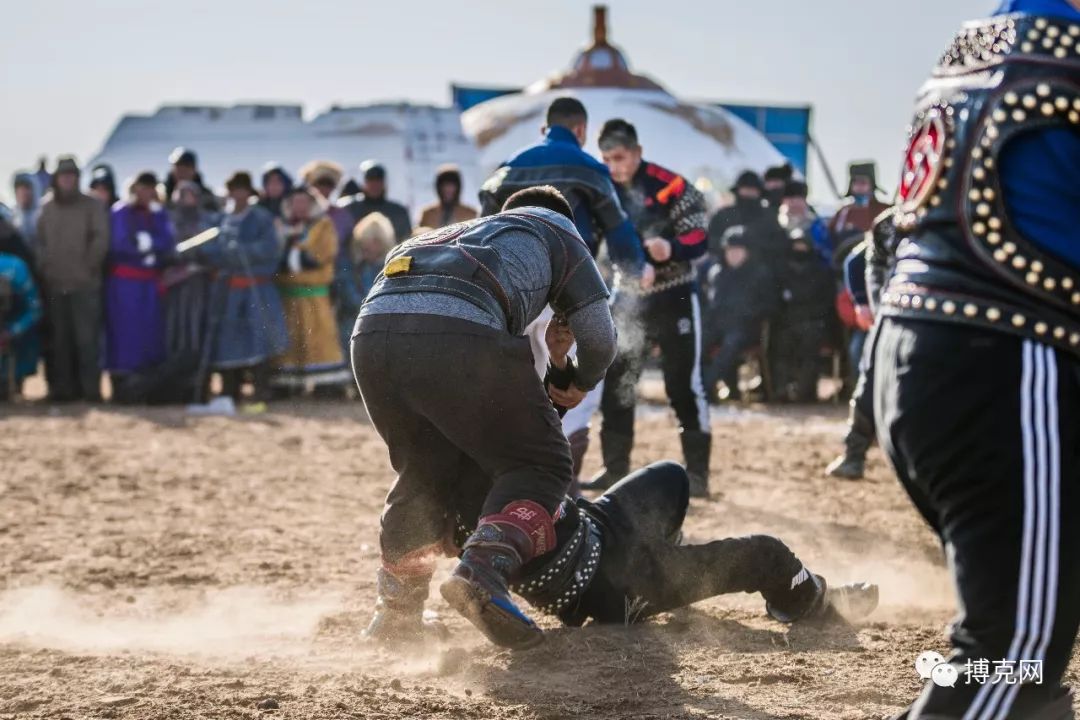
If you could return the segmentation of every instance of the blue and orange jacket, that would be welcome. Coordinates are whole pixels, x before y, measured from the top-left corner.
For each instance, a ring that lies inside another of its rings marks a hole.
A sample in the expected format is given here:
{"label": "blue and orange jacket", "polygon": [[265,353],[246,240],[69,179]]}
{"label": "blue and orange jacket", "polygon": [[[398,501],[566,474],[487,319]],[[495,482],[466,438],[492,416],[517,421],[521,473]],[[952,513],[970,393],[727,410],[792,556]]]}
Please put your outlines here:
{"label": "blue and orange jacket", "polygon": [[628,187],[619,187],[619,196],[643,240],[652,237],[662,237],[672,244],[672,256],[668,263],[688,263],[705,254],[708,238],[704,195],[682,176],[654,163],[643,161]]}

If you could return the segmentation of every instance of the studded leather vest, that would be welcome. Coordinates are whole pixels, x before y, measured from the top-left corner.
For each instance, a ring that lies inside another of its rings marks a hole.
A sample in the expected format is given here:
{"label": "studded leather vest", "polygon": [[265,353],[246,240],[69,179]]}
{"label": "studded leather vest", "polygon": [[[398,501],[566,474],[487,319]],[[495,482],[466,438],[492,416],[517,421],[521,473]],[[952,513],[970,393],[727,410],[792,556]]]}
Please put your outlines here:
{"label": "studded leather vest", "polygon": [[515,210],[447,227],[409,240],[391,250],[365,302],[382,295],[398,293],[428,292],[445,293],[465,299],[497,318],[504,318],[511,334],[519,336],[533,319],[522,303],[500,258],[498,250],[490,245],[493,239],[508,231],[531,235],[547,245],[551,262],[551,282],[548,301],[556,313],[566,315],[598,299],[607,297],[608,291],[586,245],[579,237],[538,213]]}
{"label": "studded leather vest", "polygon": [[571,626],[581,626],[587,618],[580,610],[579,601],[596,575],[602,551],[601,531],[596,523],[583,508],[568,500],[563,502],[564,516],[559,522],[576,523],[574,530],[567,540],[563,542],[551,558],[540,567],[532,568],[511,589],[528,601],[530,605],[542,612],[555,615],[565,624]]}
{"label": "studded leather vest", "polygon": [[896,223],[900,239],[895,267],[881,298],[882,315],[929,319],[987,327],[1020,335],[1080,353],[1080,274],[1024,237],[1011,222],[1003,197],[999,167],[1000,152],[1011,139],[1024,132],[1063,126],[1080,132],[1080,24],[1043,16],[1007,15],[967,24],[957,35],[920,93],[900,185],[901,204]]}

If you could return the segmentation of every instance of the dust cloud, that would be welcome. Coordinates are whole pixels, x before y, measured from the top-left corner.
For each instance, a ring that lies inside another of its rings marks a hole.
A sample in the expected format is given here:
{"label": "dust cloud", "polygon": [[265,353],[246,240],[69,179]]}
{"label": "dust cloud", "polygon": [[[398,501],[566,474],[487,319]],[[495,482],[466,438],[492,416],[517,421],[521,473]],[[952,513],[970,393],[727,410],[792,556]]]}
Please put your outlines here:
{"label": "dust cloud", "polygon": [[0,595],[0,641],[66,651],[106,653],[124,650],[223,656],[249,656],[256,652],[283,655],[306,652],[322,618],[340,608],[340,598],[322,596],[313,599],[283,600],[272,597],[267,591],[251,587],[240,587],[210,591],[181,612],[147,612],[141,608],[154,605],[154,598],[129,598],[128,612],[97,613],[76,596],[56,586],[38,586],[8,591]]}

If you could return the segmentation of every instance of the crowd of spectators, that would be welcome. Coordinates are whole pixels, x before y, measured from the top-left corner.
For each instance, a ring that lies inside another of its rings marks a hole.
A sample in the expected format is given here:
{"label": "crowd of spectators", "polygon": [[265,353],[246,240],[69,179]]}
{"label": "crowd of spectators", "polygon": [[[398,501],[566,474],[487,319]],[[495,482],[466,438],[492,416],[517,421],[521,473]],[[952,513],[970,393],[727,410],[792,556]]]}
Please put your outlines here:
{"label": "crowd of spectators", "polygon": [[[168,157],[169,169],[162,178],[146,170],[121,189],[108,165],[91,167],[85,183],[74,157],[60,157],[53,168],[14,175],[14,208],[0,208],[0,400],[18,394],[26,377],[43,371],[50,402],[101,401],[103,372],[107,372],[114,402],[206,402],[213,386],[223,396],[255,403],[303,394],[335,398],[352,394],[348,341],[358,309],[393,245],[415,234],[408,209],[389,198],[386,168],[373,159],[361,163],[356,181],[334,162],[313,160],[294,176],[283,166],[270,162],[257,177],[238,171],[227,180],[225,197],[216,195],[199,174],[197,153],[181,146]],[[852,165],[847,200],[831,218],[821,217],[807,201],[807,187],[787,166],[740,174],[731,192],[733,202],[714,213],[708,228],[709,253],[698,269],[705,306],[704,382],[715,402],[741,398],[740,367],[749,359],[758,359],[761,399],[796,402],[816,401],[824,355],[843,357],[853,373],[869,318],[858,292],[843,289],[845,263],[858,262],[858,243],[885,205],[878,200],[873,165]],[[418,211],[416,229],[436,228],[477,217],[477,210],[462,201],[462,175],[447,165],[434,177],[433,202]]]}

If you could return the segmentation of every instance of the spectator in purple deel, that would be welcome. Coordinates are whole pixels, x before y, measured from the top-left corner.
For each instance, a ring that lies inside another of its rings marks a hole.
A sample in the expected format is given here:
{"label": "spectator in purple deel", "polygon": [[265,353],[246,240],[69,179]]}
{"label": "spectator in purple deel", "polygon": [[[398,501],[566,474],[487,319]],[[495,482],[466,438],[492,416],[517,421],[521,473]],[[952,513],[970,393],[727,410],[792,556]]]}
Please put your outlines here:
{"label": "spectator in purple deel", "polygon": [[111,214],[112,236],[108,254],[105,298],[106,364],[117,395],[122,395],[122,386],[130,374],[151,368],[164,360],[166,356],[161,276],[163,265],[175,255],[175,236],[168,214],[159,202],[156,175],[147,171],[139,174],[132,184],[129,199],[116,205]]}

